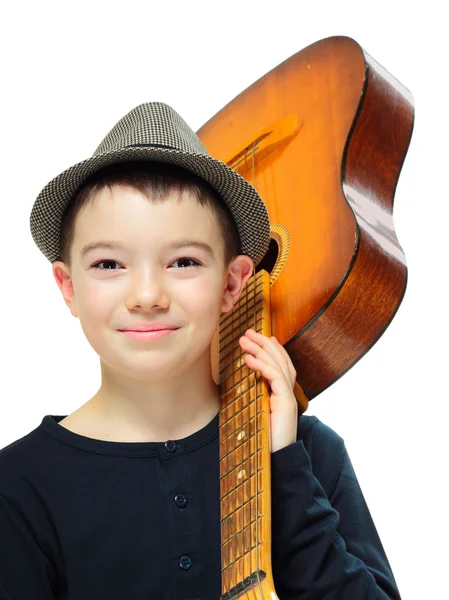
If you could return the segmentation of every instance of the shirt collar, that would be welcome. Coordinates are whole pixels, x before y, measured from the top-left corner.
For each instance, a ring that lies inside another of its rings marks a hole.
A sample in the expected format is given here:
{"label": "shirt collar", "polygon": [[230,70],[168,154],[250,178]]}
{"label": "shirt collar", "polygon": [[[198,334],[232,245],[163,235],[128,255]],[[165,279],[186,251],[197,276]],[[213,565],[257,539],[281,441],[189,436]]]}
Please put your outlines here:
{"label": "shirt collar", "polygon": [[[173,458],[186,452],[192,451],[210,442],[218,437],[219,429],[219,411],[212,420],[202,428],[194,433],[182,439],[176,440],[168,440],[161,442],[118,442],[108,441],[92,438],[75,433],[58,424],[66,415],[45,415],[39,428],[48,435],[67,445],[89,452],[100,454],[107,454],[116,456],[131,457],[163,456],[167,458]],[[167,444],[167,442],[175,442],[175,444]]]}

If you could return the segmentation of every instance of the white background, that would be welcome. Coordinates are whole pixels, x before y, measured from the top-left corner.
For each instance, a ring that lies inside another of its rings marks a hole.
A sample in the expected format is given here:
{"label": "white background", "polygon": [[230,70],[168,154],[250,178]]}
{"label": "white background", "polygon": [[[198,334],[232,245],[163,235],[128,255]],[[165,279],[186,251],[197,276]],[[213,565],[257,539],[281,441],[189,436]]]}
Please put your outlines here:
{"label": "white background", "polygon": [[45,414],[69,415],[94,394],[100,385],[99,359],[86,340],[77,319],[72,318],[52,277],[50,264],[35,246],[29,231],[29,215],[34,199],[45,184],[64,169],[90,156],[109,129],[135,105],[156,100],[171,104],[195,130],[244,89],[288,57],[317,40],[334,35],[349,35],[414,93],[416,113],[414,133],[396,191],[394,213],[396,232],[407,259],[409,276],[405,299],[391,325],[370,352],[348,373],[311,403],[308,414],[313,414],[342,435],[404,600],[448,598],[447,581],[448,538],[447,465],[447,320],[446,275],[448,137],[446,20],[435,2],[426,2],[418,13],[411,2],[265,2],[128,2],[123,3],[73,2],[17,2],[2,10],[0,39],[2,67],[1,122],[1,323],[3,352],[1,358],[0,448],[36,429]]}

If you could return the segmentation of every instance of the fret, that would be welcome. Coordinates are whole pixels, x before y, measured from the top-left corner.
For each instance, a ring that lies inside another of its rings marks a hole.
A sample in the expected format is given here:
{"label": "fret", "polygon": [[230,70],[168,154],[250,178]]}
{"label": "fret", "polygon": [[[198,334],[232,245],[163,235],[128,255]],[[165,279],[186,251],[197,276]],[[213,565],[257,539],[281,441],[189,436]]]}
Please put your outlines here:
{"label": "fret", "polygon": [[233,453],[239,451],[247,457],[252,453],[248,451],[248,442],[252,440],[255,436],[256,432],[258,433],[263,430],[264,421],[266,413],[263,411],[259,411],[253,418],[244,423],[242,422],[239,427],[232,432],[223,441],[223,451],[222,458],[227,457],[226,464],[229,460],[234,459]]}
{"label": "fret", "polygon": [[[253,405],[260,400],[261,394],[256,395],[257,387],[258,386],[254,385],[247,391],[245,399],[237,397],[229,392],[226,393],[222,398],[224,406],[222,407],[220,415],[221,416],[220,420],[221,424],[225,424],[230,419],[245,409],[247,405]],[[226,396],[231,396],[232,399],[229,399],[226,404]],[[244,401],[246,403],[242,405]]]}
{"label": "fret", "polygon": [[[234,491],[238,494],[243,488],[241,487],[245,484],[248,484],[248,487],[251,488],[251,480],[256,477],[256,470],[254,467],[252,471],[243,469],[242,469],[239,464],[238,468],[234,469],[235,473],[230,474],[226,476],[223,480],[223,489],[230,490],[223,494],[222,498],[225,499],[230,493]],[[263,471],[263,467],[259,467],[257,470],[257,474],[259,474]],[[245,476],[241,477],[237,476],[243,471],[245,471]]]}
{"label": "fret", "polygon": [[[222,570],[222,575],[229,578],[236,575],[232,572],[236,572],[238,578],[237,581],[241,581],[249,573],[255,570],[257,564],[260,562],[259,557],[260,544],[259,544],[240,557],[233,560],[226,560],[226,563]],[[222,557],[224,552],[222,551]]]}
{"label": "fret", "polygon": [[[257,587],[258,583],[251,583],[258,580],[261,575],[254,575],[254,572],[260,569],[260,560],[259,555],[261,554],[259,546],[251,552],[247,554],[232,564],[228,565],[222,574],[224,589],[231,590],[241,582],[246,580],[250,580],[249,589],[253,587]],[[238,596],[230,595],[230,592],[226,592],[223,596],[219,597],[227,600],[231,598],[238,598]],[[255,600],[255,596],[250,595],[251,600]]]}
{"label": "fret", "polygon": [[253,316],[256,311],[261,309],[263,302],[263,290],[257,292],[255,296],[251,296],[248,300],[239,301],[230,312],[220,315],[219,325],[221,330],[227,329],[237,321],[242,320],[243,317]]}
{"label": "fret", "polygon": [[230,564],[234,563],[253,550],[259,545],[264,543],[261,541],[257,542],[257,539],[260,527],[253,526],[253,528],[248,528],[242,532],[238,533],[235,537],[228,542],[222,543],[221,547],[222,555],[224,559],[222,563],[223,568],[226,569]]}
{"label": "fret", "polygon": [[[255,417],[256,413],[261,414],[260,405],[254,400],[250,400],[247,402],[243,403],[243,398],[239,405],[235,402],[230,405],[229,409],[232,408],[237,409],[233,411],[228,410],[227,419],[220,423],[220,432],[223,437],[223,441],[228,438],[230,433],[238,431],[241,428],[251,419]],[[239,440],[245,435],[244,433]]]}
{"label": "fret", "polygon": [[[253,374],[253,371],[250,370],[245,361],[245,353],[240,346],[234,350],[223,357],[220,363],[220,367],[219,374],[221,375],[220,382],[223,383],[228,379],[234,374],[241,370]],[[229,371],[227,375],[223,375],[225,371]],[[229,372],[230,369],[236,369],[233,371]]]}
{"label": "fret", "polygon": [[249,279],[245,288],[243,291],[241,296],[239,300],[239,304],[244,298],[254,294],[254,291],[258,292],[264,285],[263,277],[260,277],[260,272],[253,276]]}
{"label": "fret", "polygon": [[231,538],[234,533],[243,529],[246,524],[253,522],[256,518],[260,518],[265,515],[261,509],[260,502],[256,503],[255,496],[254,498],[246,502],[240,507],[221,520],[222,541],[225,541]]}
{"label": "fret", "polygon": [[[245,312],[242,312],[238,317],[234,316],[231,322],[225,327],[220,328],[220,343],[227,346],[231,344],[231,339],[237,339],[236,333],[240,336],[250,327],[255,327],[255,323],[262,320],[263,317],[259,314],[261,310],[260,302],[258,302],[256,311],[252,310],[252,306],[245,307]],[[234,338],[229,339],[230,334],[234,336]]]}
{"label": "fret", "polygon": [[[237,406],[238,410],[232,412],[228,412],[228,418],[222,423],[220,423],[220,433],[223,437],[223,443],[234,433],[240,432],[246,425],[253,426],[254,420],[257,416],[257,421],[262,428],[263,424],[263,416],[267,413],[263,410],[261,410],[260,403],[253,401],[243,404],[242,401],[238,407],[236,403],[232,403],[234,408]],[[245,436],[255,432],[247,431],[242,433],[236,442],[240,443],[244,440]]]}
{"label": "fret", "polygon": [[249,542],[251,542],[251,550],[256,546],[258,536],[259,538],[259,543],[264,543],[258,534],[258,530],[261,529],[261,518],[256,518],[249,521],[241,528],[236,532],[232,532],[229,536],[223,535],[221,547],[223,548],[227,544],[233,542],[240,547],[242,552],[241,556],[246,552],[250,552]]}
{"label": "fret", "polygon": [[227,313],[223,313],[220,318],[220,328],[226,328],[230,323],[243,314],[248,314],[255,304],[261,303],[264,293],[263,287],[261,284],[256,290],[256,294],[252,291],[248,294],[243,293],[241,297],[234,307],[232,311]]}
{"label": "fret", "polygon": [[270,334],[270,315],[266,305],[269,300],[269,274],[262,270],[247,284],[248,294],[242,296],[232,312],[221,319],[218,337],[218,363],[220,402],[220,514],[222,583],[225,596],[238,598],[241,585],[252,585],[251,574],[266,574],[268,566],[267,559],[271,542],[271,531],[269,527],[270,504],[269,489],[270,485],[269,412],[269,390],[259,373],[249,369],[245,362],[245,353],[240,347],[238,340],[250,326],[261,333]]}
{"label": "fret", "polygon": [[[229,457],[235,457],[236,461],[241,461],[243,456],[247,456],[250,454],[255,452],[255,435],[249,437],[237,447],[234,447],[228,450],[228,447],[222,446],[223,453],[221,457],[221,460],[229,459]],[[264,448],[263,443],[263,429],[259,429],[257,432],[257,441],[258,449],[261,450]]]}
{"label": "fret", "polygon": [[[263,298],[261,295],[261,298],[251,302],[247,305],[243,306],[235,312],[236,308],[231,312],[227,319],[219,324],[221,339],[228,338],[229,334],[245,330],[245,324],[249,322],[253,323],[256,318],[260,320],[263,309],[263,304],[262,302]],[[223,345],[229,345],[229,339],[227,339]]]}
{"label": "fret", "polygon": [[[240,505],[235,506],[231,511],[227,510],[230,507],[226,507],[227,513],[224,510],[221,514],[221,518],[220,520],[222,524],[226,519],[232,516],[238,511],[245,508],[248,505],[256,504],[261,507],[261,498],[256,498],[256,494],[251,497],[249,497],[243,500]],[[258,496],[261,496],[263,490],[259,490]]]}
{"label": "fret", "polygon": [[230,342],[236,340],[245,333],[246,329],[251,328],[257,328],[261,325],[258,325],[263,319],[261,304],[262,303],[258,302],[255,310],[250,306],[246,307],[244,312],[238,318],[234,317],[232,323],[231,321],[227,327],[220,328],[220,346],[233,348],[236,345]]}
{"label": "fret", "polygon": [[223,324],[228,320],[232,318],[232,314],[239,311],[242,307],[245,308],[252,302],[262,297],[264,293],[264,286],[262,282],[258,283],[255,288],[253,284],[251,278],[247,284],[241,296],[238,301],[235,305],[231,313],[223,313],[220,318],[220,323]]}
{"label": "fret", "polygon": [[251,433],[245,428],[245,424],[250,421],[252,422],[255,418],[256,414],[261,414],[261,411],[256,412],[256,402],[249,402],[248,405],[242,407],[232,415],[224,422],[220,426],[220,434],[223,442],[227,441],[231,436],[240,434],[239,442]]}
{"label": "fret", "polygon": [[[228,540],[223,541],[221,546],[224,550],[227,544],[238,548],[240,553],[241,554],[235,553],[233,557],[235,559],[241,558],[246,553],[256,548],[257,544],[258,530],[260,526],[260,519],[256,519],[250,523],[240,531],[230,536]],[[260,545],[264,540],[259,540]]]}
{"label": "fret", "polygon": [[233,511],[242,506],[246,498],[250,499],[256,496],[257,489],[261,489],[262,479],[264,469],[260,469],[257,474],[245,481],[236,489],[232,489],[229,491],[223,491],[222,498],[222,502],[224,507],[224,511],[222,517],[224,518],[231,509]]}
{"label": "fret", "polygon": [[[238,346],[233,350],[228,352],[221,357],[220,364],[219,374],[222,375],[225,370],[234,365],[237,369],[249,369],[245,362],[244,357],[246,353],[243,351],[237,341],[245,334],[242,331],[242,335],[237,336],[235,341]],[[226,379],[233,374],[232,372],[225,377],[221,376],[220,379],[220,383]],[[254,331],[260,332],[260,328],[253,327]],[[230,356],[230,360],[226,360],[229,358]],[[249,371],[252,373],[254,371]]]}
{"label": "fret", "polygon": [[247,365],[245,361],[243,352],[239,352],[233,357],[231,361],[223,363],[219,371],[220,382],[222,386],[227,381],[233,377],[237,375],[243,376],[249,376],[255,374]]}
{"label": "fret", "polygon": [[231,391],[240,397],[250,388],[256,386],[256,380],[253,373],[247,373],[249,374],[236,381],[228,381],[228,385],[221,384],[221,388],[226,388],[225,392],[227,393]]}
{"label": "fret", "polygon": [[235,315],[241,313],[242,309],[245,310],[251,303],[258,302],[264,293],[263,285],[258,285],[255,290],[252,286],[251,289],[248,293],[243,292],[241,297],[235,305],[231,313],[223,313],[220,317],[220,322],[223,326],[227,326],[227,321],[231,320]]}
{"label": "fret", "polygon": [[[220,342],[219,356],[220,372],[222,372],[223,368],[231,362],[237,362],[244,357],[245,352],[242,349],[239,344],[239,340],[245,333],[247,329],[251,328],[260,333],[261,331],[261,325],[265,319],[259,317],[254,324],[254,320],[243,328],[229,341],[229,345],[223,348]],[[246,366],[245,360],[241,360],[241,365]]]}
{"label": "fret", "polygon": [[240,463],[232,463],[229,469],[225,470],[228,466],[228,461],[224,461],[225,463],[221,469],[220,467],[220,481],[223,481],[226,490],[226,483],[225,479],[226,477],[230,478],[235,475],[235,480],[237,483],[242,480],[242,478],[249,476],[255,472],[256,468],[258,469],[263,468],[262,463],[262,450],[258,448],[257,453],[252,453],[248,456]]}
{"label": "fret", "polygon": [[[238,380],[228,377],[224,380],[220,384],[223,390],[223,392],[227,393],[232,390],[233,392],[235,387],[239,384],[245,384],[248,380],[252,380],[250,384],[251,386],[255,384],[256,381],[254,376],[254,372],[249,370],[249,368],[241,369],[239,374],[242,375]],[[240,391],[237,392],[240,393]]]}

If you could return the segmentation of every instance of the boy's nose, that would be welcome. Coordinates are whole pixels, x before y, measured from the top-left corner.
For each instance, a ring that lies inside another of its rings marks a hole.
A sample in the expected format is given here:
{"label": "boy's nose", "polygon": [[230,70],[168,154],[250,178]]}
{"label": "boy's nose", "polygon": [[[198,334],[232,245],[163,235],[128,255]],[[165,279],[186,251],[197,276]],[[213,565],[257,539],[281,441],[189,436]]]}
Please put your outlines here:
{"label": "boy's nose", "polygon": [[128,293],[127,302],[128,310],[138,306],[146,309],[150,309],[156,306],[166,308],[169,304],[169,298],[163,282],[163,278],[145,271],[137,275],[133,278],[131,287]]}

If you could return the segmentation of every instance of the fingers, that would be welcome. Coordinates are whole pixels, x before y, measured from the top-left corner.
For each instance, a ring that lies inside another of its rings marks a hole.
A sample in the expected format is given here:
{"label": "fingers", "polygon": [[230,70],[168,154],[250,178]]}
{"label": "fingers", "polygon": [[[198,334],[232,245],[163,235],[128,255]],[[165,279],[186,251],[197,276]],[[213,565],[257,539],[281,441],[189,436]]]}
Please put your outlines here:
{"label": "fingers", "polygon": [[273,337],[269,339],[272,339],[281,353],[286,359],[289,370],[290,375],[292,380],[292,385],[296,381],[296,377],[297,373],[292,362],[290,357],[288,353],[280,342],[273,336]]}
{"label": "fingers", "polygon": [[[239,340],[241,345],[244,350],[252,355],[257,359],[276,368],[281,370],[286,378],[293,387],[296,377],[296,372],[288,354],[281,344],[274,338],[269,338],[250,329]],[[258,366],[256,369],[261,370]]]}

